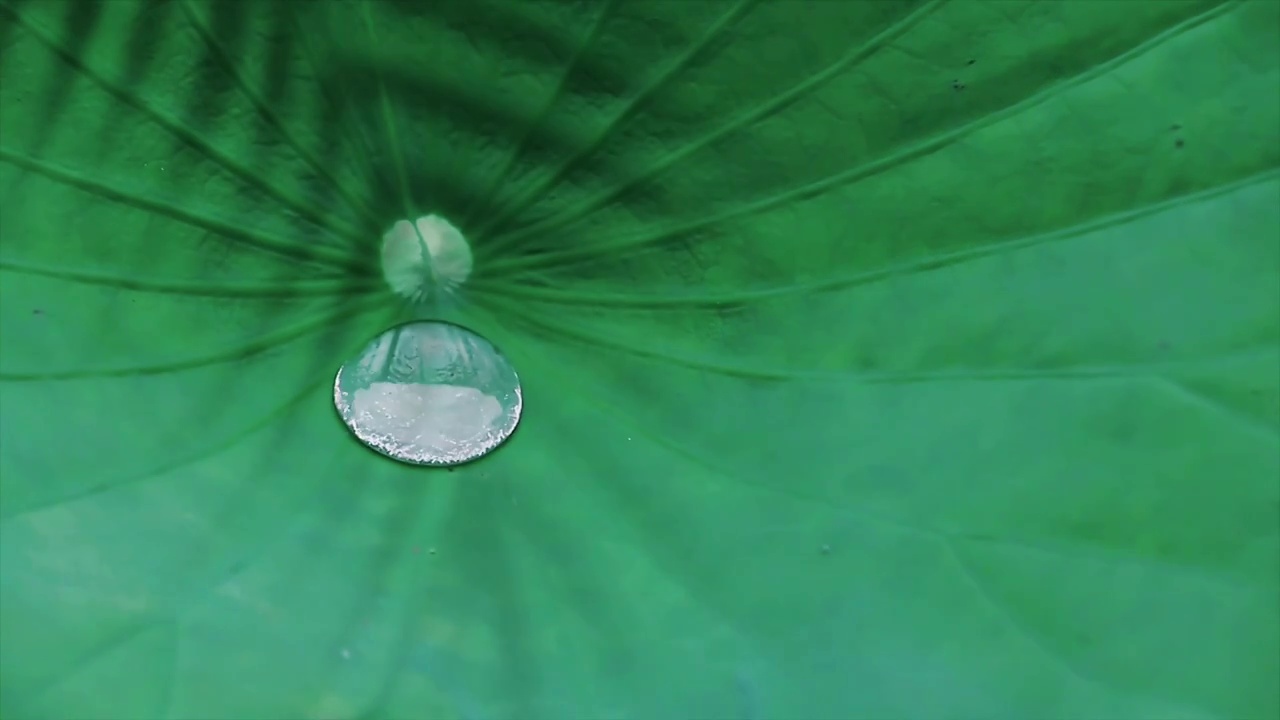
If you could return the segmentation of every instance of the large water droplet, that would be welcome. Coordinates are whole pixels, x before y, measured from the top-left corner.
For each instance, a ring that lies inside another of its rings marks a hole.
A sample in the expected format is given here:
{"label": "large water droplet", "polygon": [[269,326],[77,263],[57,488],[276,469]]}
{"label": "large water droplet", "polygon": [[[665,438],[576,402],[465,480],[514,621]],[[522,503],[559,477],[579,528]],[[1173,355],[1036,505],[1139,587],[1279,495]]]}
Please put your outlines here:
{"label": "large water droplet", "polygon": [[362,443],[389,457],[411,464],[442,466],[468,462],[492,452],[512,435],[520,419],[523,399],[518,376],[511,364],[491,342],[471,331],[454,324],[432,321],[406,324],[391,329],[373,339],[358,356],[347,362],[337,373],[334,388],[334,402],[345,424]]}

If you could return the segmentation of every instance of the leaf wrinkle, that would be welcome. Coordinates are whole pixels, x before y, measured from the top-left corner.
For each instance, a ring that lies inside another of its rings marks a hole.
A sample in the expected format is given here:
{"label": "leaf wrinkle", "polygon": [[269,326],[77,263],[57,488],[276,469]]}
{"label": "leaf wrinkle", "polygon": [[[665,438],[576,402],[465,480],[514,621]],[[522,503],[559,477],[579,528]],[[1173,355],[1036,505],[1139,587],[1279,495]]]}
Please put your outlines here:
{"label": "leaf wrinkle", "polygon": [[0,146],[0,161],[38,174],[51,180],[108,200],[162,216],[236,242],[244,246],[292,260],[321,263],[338,270],[363,271],[365,264],[349,253],[339,253],[327,248],[300,246],[277,237],[246,229],[242,223],[206,217],[168,202],[147,197],[140,192],[130,189],[123,183],[91,179],[75,171],[57,166]]}
{"label": "leaf wrinkle", "polygon": [[[1231,0],[1182,22],[1132,49],[1004,108],[904,145],[890,149],[888,153],[829,176],[752,201],[747,201],[734,208],[688,221],[674,223],[665,228],[618,239],[608,244],[592,245],[546,253],[533,258],[510,258],[489,263],[489,271],[496,276],[516,275],[533,269],[559,268],[605,256],[621,254],[771,211],[787,205],[823,195],[833,190],[882,173],[890,169],[935,153],[975,133],[1049,101],[1223,14],[1238,4],[1239,0]],[[536,224],[505,237],[500,241],[503,246],[543,230]]]}
{"label": "leaf wrinkle", "polygon": [[[736,4],[708,29],[677,58],[665,67],[644,87],[627,101],[623,108],[607,121],[590,141],[570,155],[550,173],[535,183],[482,226],[477,232],[483,234],[507,221],[511,217],[524,211],[545,194],[564,180],[570,171],[586,158],[592,155],[630,119],[655,94],[670,83],[712,47],[715,40],[728,31],[752,10],[759,0],[739,0]],[[487,252],[497,254],[526,237],[545,233],[544,223],[535,223],[522,231],[495,238]]]}
{"label": "leaf wrinkle", "polygon": [[136,94],[97,72],[51,37],[47,31],[38,27],[5,5],[0,5],[0,11],[5,11],[62,60],[73,67],[84,77],[126,105],[136,110],[181,142],[218,165],[243,182],[268,196],[319,227],[327,228],[356,245],[360,243],[362,236],[361,229],[350,227],[332,228],[328,214],[284,193],[262,177],[212,145],[191,128],[154,108]]}

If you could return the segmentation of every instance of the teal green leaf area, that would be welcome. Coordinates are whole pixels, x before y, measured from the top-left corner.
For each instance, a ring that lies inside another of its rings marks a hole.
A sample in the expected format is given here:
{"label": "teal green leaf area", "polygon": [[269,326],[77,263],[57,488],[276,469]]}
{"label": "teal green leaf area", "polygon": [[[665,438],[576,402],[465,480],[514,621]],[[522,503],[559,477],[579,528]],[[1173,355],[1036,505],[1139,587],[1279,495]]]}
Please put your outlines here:
{"label": "teal green leaf area", "polygon": [[[1264,720],[1280,710],[1280,1],[993,2],[715,0],[384,2],[377,0],[0,1],[0,717],[35,718],[776,719],[1091,718]],[[361,446],[333,409],[334,373],[372,338],[397,323],[433,316],[466,325],[502,348],[524,383],[524,419],[512,439],[489,457],[450,469],[400,465]],[[445,217],[471,242],[475,268],[453,296],[412,303],[389,289],[380,267],[380,239],[398,220]]]}

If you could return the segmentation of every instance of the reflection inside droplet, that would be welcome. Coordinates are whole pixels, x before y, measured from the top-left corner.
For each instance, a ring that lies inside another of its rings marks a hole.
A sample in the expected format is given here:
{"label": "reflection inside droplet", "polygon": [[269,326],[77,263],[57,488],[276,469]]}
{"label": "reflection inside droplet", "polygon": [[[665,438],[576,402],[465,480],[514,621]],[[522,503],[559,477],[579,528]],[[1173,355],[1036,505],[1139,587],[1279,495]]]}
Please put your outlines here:
{"label": "reflection inside droplet", "polygon": [[362,443],[391,458],[418,465],[453,465],[473,460],[492,452],[514,432],[522,412],[522,395],[517,373],[505,357],[486,339],[464,328],[445,322],[417,322],[393,328],[371,341],[358,356],[347,362],[337,373],[334,389],[335,406],[346,425]]}

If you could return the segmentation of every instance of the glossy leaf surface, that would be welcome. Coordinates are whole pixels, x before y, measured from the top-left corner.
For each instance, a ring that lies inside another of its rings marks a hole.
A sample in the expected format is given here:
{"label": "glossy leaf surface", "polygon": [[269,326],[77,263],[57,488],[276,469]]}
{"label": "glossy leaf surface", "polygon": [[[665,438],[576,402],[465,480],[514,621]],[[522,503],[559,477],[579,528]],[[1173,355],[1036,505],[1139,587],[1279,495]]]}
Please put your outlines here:
{"label": "glossy leaf surface", "polygon": [[[0,0],[0,712],[4,717],[797,718],[1266,718],[1280,709],[1280,2],[1247,2],[534,2],[75,2]],[[363,449],[336,418],[330,392],[337,367],[388,326],[422,316],[445,316],[502,346],[522,379],[526,402],[520,431],[494,455],[451,471],[400,466]],[[450,220],[473,245],[475,265],[449,305],[412,308],[383,282],[379,241],[398,221],[433,213]]]}

